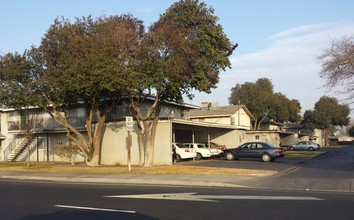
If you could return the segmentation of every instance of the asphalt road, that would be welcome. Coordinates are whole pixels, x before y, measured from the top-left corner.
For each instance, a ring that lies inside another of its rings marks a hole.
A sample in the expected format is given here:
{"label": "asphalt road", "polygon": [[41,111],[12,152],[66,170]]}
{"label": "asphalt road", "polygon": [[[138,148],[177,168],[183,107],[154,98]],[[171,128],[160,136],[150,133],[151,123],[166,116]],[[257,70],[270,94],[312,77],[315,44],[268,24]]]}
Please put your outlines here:
{"label": "asphalt road", "polygon": [[354,144],[346,146],[322,149],[320,151],[327,152],[311,159],[283,158],[279,158],[272,162],[267,163],[263,162],[259,159],[243,159],[232,161],[228,161],[221,158],[217,159],[206,159],[199,161],[186,161],[182,163],[186,165],[205,166],[251,169],[270,170],[278,171],[279,173],[274,176],[261,178],[257,181],[251,181],[239,182],[240,184],[252,187],[272,189],[325,191],[348,192],[354,192]]}
{"label": "asphalt road", "polygon": [[61,219],[83,219],[87,220],[94,219],[204,219],[307,219],[315,220],[320,219],[354,219],[354,213],[353,205],[354,199],[353,188],[354,172],[354,146],[348,146],[338,149],[329,149],[328,153],[304,162],[295,162],[281,158],[272,163],[265,163],[258,160],[241,160],[237,161],[207,160],[191,162],[197,164],[214,163],[214,166],[232,166],[242,168],[246,167],[279,169],[280,173],[274,176],[257,178],[253,180],[246,179],[243,185],[258,187],[255,189],[208,187],[125,185],[54,183],[0,180],[0,220],[18,219],[22,220]]}
{"label": "asphalt road", "polygon": [[59,219],[72,220],[86,220],[97,219],[101,220],[120,219],[194,219],[288,219],[309,219],[313,220],[320,219],[353,219],[354,213],[352,206],[354,202],[354,195],[349,193],[270,190],[249,190],[230,188],[205,188],[148,186],[104,185],[42,183],[30,182],[0,181],[1,198],[0,207],[0,219],[5,220],[39,220],[46,219],[55,220]]}

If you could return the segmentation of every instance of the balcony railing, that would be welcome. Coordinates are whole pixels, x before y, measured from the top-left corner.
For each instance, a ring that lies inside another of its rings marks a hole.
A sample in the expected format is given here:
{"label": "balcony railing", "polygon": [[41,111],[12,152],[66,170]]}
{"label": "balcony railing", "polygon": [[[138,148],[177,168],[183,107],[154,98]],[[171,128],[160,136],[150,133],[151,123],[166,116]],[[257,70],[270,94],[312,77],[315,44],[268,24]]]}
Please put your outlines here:
{"label": "balcony railing", "polygon": [[[36,126],[36,130],[62,130],[66,129],[61,125],[55,121],[51,118],[47,118],[49,119],[44,119],[40,120]],[[84,128],[85,126],[85,118],[83,117],[74,117],[68,119],[69,123],[75,127],[76,128]],[[11,131],[16,131],[25,130],[25,126],[21,125],[20,121],[9,121],[8,124],[8,130]]]}

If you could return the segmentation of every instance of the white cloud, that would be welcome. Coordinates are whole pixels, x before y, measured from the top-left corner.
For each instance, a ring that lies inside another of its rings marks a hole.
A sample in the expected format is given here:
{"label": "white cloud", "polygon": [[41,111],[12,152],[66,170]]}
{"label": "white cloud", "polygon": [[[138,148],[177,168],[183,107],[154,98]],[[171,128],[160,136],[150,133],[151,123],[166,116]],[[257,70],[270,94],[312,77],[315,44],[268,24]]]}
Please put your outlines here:
{"label": "white cloud", "polygon": [[217,89],[213,90],[211,94],[205,94],[197,93],[193,103],[197,105],[204,101],[218,102],[222,105],[228,105],[228,98],[230,95],[230,89],[238,83],[253,82],[262,77],[266,77],[272,80],[275,92],[281,92],[291,99],[296,99],[300,101],[303,110],[312,109],[321,96],[331,94],[323,88],[324,82],[320,79],[319,74],[321,67],[316,58],[324,48],[329,47],[332,39],[336,39],[342,36],[354,36],[354,23],[330,23],[328,24],[317,24],[297,27],[274,35],[269,37],[270,43],[267,49],[262,50],[255,53],[243,54],[237,54],[237,50],[231,59],[233,69],[220,73],[220,81]]}

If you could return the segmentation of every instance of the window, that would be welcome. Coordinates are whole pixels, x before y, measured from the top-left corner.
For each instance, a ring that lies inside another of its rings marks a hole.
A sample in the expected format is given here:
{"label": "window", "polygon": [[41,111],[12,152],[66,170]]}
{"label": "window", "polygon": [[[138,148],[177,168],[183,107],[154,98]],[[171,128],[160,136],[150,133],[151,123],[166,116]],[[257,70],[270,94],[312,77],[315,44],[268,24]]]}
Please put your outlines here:
{"label": "window", "polygon": [[255,139],[258,140],[260,139],[259,135],[255,135]]}

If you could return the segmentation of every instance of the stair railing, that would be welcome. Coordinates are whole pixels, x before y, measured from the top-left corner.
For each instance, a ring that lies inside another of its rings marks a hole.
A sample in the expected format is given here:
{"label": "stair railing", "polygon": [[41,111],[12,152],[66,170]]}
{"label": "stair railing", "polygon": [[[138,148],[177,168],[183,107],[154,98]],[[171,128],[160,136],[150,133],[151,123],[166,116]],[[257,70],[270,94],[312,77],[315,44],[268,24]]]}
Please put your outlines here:
{"label": "stair railing", "polygon": [[17,134],[14,138],[4,150],[3,153],[4,151],[4,161],[8,161],[7,160],[8,157],[11,153],[16,147],[19,143],[21,139],[18,138],[19,134]]}

